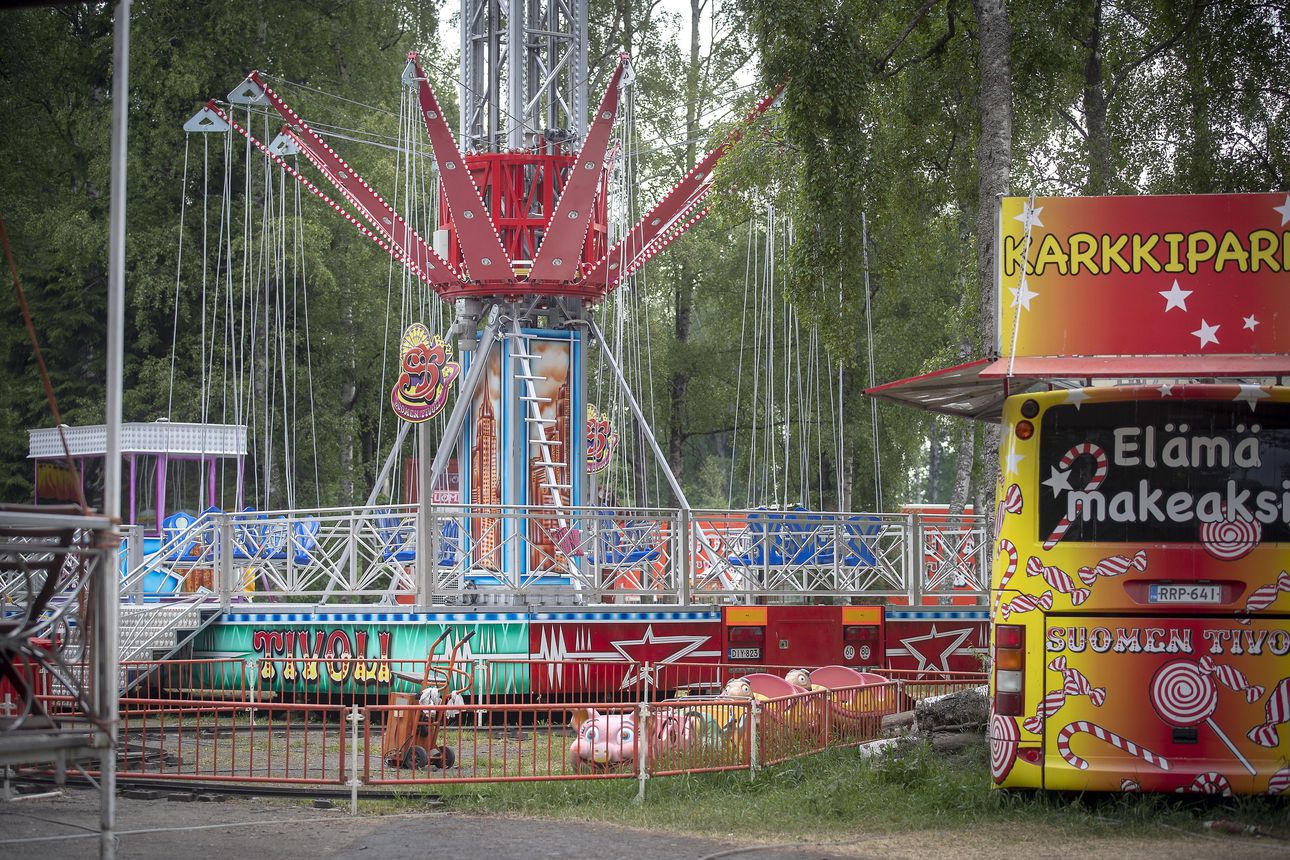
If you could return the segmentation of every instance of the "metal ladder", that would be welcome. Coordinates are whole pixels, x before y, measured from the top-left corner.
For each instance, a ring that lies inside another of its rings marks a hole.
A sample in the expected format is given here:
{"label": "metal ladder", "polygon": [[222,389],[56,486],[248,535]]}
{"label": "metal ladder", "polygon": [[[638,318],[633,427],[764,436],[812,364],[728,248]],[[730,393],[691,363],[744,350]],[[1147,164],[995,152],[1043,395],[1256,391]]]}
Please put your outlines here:
{"label": "metal ladder", "polygon": [[[556,423],[555,419],[543,418],[541,414],[541,404],[551,402],[551,398],[537,396],[536,383],[546,381],[546,377],[536,374],[533,369],[532,361],[539,357],[529,353],[529,337],[523,333],[520,321],[518,317],[512,320],[512,337],[515,347],[511,354],[518,364],[519,372],[513,375],[523,386],[519,399],[524,405],[524,420],[528,429],[528,441],[539,448],[539,463],[544,469],[544,479],[540,485],[549,492],[553,506],[562,509],[566,495],[571,495],[571,484],[561,482],[556,470],[564,466],[553,458],[553,447],[562,444],[569,445],[569,440],[558,443],[548,438],[547,427]],[[556,516],[562,534],[570,527],[562,512]],[[566,564],[572,568],[572,563],[566,559]]]}

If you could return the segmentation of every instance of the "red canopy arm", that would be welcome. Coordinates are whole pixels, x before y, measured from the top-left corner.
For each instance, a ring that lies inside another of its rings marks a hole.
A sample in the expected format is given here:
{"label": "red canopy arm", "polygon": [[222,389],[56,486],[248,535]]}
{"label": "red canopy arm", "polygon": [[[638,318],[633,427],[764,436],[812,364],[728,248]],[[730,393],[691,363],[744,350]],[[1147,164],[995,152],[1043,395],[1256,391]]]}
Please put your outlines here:
{"label": "red canopy arm", "polygon": [[572,281],[576,276],[592,215],[594,199],[604,172],[605,155],[619,100],[619,84],[628,59],[627,54],[622,54],[605,94],[554,211],[547,223],[547,229],[529,275],[529,281]]}
{"label": "red canopy arm", "polygon": [[430,263],[423,264],[410,257],[401,249],[392,245],[382,236],[374,232],[314,184],[224,111],[212,99],[207,107],[270,158],[286,172],[360,231],[364,235],[405,266],[418,278],[438,291],[441,286],[456,282],[446,264],[441,268]]}
{"label": "red canopy arm", "polygon": [[514,282],[515,278],[510,259],[506,253],[478,189],[463,159],[415,52],[407,56],[414,67],[421,110],[440,177],[440,182],[456,231],[458,244],[472,281]]}
{"label": "red canopy arm", "polygon": [[308,125],[276,92],[265,83],[257,71],[253,71],[247,78],[263,92],[268,103],[289,123],[285,131],[306,157],[354,207],[386,241],[395,247],[404,258],[415,261],[427,274],[427,279],[438,286],[455,283],[460,279],[448,262],[442,259],[405,221],[383,197],[321,138]]}
{"label": "red canopy arm", "polygon": [[708,153],[599,261],[587,270],[585,278],[590,284],[602,284],[607,292],[629,271],[633,271],[652,255],[651,248],[656,242],[663,241],[661,247],[669,243],[706,214],[706,209],[687,222],[685,218],[699,206],[711,187],[713,167],[742,136],[743,128],[767,110],[779,96],[778,89],[761,100],[740,125],[730,131],[720,145]]}

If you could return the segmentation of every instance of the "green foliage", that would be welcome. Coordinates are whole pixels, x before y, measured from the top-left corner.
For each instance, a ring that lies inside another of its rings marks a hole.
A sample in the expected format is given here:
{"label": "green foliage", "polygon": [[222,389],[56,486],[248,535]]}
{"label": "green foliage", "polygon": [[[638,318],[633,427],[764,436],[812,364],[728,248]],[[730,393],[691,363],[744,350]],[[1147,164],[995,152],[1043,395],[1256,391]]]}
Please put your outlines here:
{"label": "green foliage", "polygon": [[985,743],[958,754],[937,753],[930,746],[911,741],[891,753],[863,759],[855,750],[833,750],[762,769],[753,780],[744,772],[661,777],[649,781],[644,805],[633,804],[635,780],[451,786],[433,786],[454,811],[499,812],[608,821],[628,825],[717,836],[733,834],[752,839],[810,839],[852,841],[875,835],[930,830],[1004,836],[1017,828],[1052,839],[1082,838],[1169,837],[1200,831],[1205,820],[1224,819],[1256,826],[1275,835],[1290,833],[1290,808],[1273,797],[1183,799],[1175,795],[1006,792],[991,788],[988,773],[988,748]]}
{"label": "green foliage", "polygon": [[[720,166],[710,219],[650,264],[634,284],[637,332],[651,344],[638,392],[696,505],[743,504],[747,446],[733,434],[747,417],[736,413],[747,252],[770,205],[795,226],[781,293],[844,368],[844,460],[853,509],[876,507],[873,430],[863,391],[872,376],[881,383],[987,352],[975,283],[979,63],[975,6],[971,0],[697,0],[678,10],[645,0],[594,0],[590,5],[593,100],[623,49],[635,57],[635,216],[646,210],[707,147],[716,145],[761,96],[783,86],[780,103],[748,128]],[[235,228],[224,267],[200,252],[203,215],[216,226],[222,187],[201,188],[204,162],[223,163],[222,138],[195,135],[188,143],[189,186],[184,188],[185,121],[208,95],[223,95],[253,67],[277,77],[285,93],[310,118],[389,137],[397,134],[398,76],[406,50],[420,49],[451,114],[455,59],[436,37],[437,5],[394,0],[309,4],[282,0],[139,0],[134,6],[130,132],[126,420],[202,416],[199,369],[204,359],[221,379],[225,347],[200,335],[203,316],[219,332],[229,289],[255,295],[255,277],[243,280],[243,260],[256,258]],[[1013,184],[1015,193],[1177,193],[1284,189],[1290,176],[1290,46],[1285,5],[1248,0],[1084,0],[1063,4],[1016,0],[1007,5],[1013,34]],[[91,425],[102,416],[111,26],[109,3],[4,11],[0,42],[0,203],[66,421]],[[309,341],[305,340],[303,291],[286,296],[281,323],[246,332],[247,354],[294,353],[296,402],[275,404],[296,443],[297,503],[346,503],[363,497],[391,441],[383,373],[390,264],[383,253],[317,201],[305,199],[302,245],[308,285]],[[959,435],[955,422],[882,406],[876,447],[883,464],[884,504],[947,501]],[[32,495],[24,429],[50,423],[13,295],[0,292],[0,499],[21,502]],[[345,153],[381,189],[394,187],[394,157],[357,146]],[[284,455],[257,438],[252,464],[282,486]],[[808,493],[813,504],[839,503],[828,480]],[[649,455],[641,446],[620,468],[647,472]],[[866,335],[865,249],[874,341]],[[227,217],[238,226],[246,203],[239,195]],[[686,51],[697,15],[701,51]],[[182,264],[178,261],[180,205],[185,209]],[[751,54],[759,81],[746,85]]]}

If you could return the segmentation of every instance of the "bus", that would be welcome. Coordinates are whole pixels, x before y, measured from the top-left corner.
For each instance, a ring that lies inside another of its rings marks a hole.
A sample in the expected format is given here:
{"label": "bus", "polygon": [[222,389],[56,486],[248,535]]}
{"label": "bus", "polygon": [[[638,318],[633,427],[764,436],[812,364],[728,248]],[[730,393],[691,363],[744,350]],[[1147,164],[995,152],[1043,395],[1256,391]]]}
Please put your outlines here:
{"label": "bus", "polygon": [[1280,794],[1290,788],[1290,446],[1290,387],[1163,383],[1155,385],[1109,385],[1008,396],[1004,404],[991,579],[991,772],[997,787],[1058,790],[1193,792],[1209,794]]}

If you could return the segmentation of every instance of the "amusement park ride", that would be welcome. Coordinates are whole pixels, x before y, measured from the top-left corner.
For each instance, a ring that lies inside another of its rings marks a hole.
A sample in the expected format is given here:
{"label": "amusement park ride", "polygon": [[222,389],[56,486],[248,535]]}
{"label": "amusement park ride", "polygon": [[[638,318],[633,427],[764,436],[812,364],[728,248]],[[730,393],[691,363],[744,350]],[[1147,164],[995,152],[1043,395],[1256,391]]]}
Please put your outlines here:
{"label": "amusement park ride", "polygon": [[[223,101],[211,100],[184,127],[204,140],[239,136],[259,154],[275,200],[317,198],[385,252],[403,272],[405,303],[399,373],[390,395],[400,428],[367,506],[301,509],[288,483],[286,508],[264,511],[244,508],[243,463],[252,449],[268,483],[272,424],[261,435],[241,424],[131,424],[140,444],[127,447],[130,524],[123,558],[127,657],[190,653],[282,657],[307,647],[309,630],[340,631],[349,654],[380,642],[409,657],[449,627],[456,642],[477,631],[468,656],[725,660],[869,666],[891,662],[914,670],[976,670],[985,627],[981,520],[922,509],[893,514],[855,514],[779,506],[750,510],[696,511],[668,464],[600,314],[643,266],[704,217],[715,167],[744,129],[774,103],[770,95],[631,226],[626,190],[633,74],[629,56],[620,55],[597,107],[589,114],[585,0],[568,4],[462,0],[459,132],[454,136],[419,55],[410,53],[403,75],[402,170],[432,168],[432,193],[418,202],[405,184],[385,197],[257,71],[249,74]],[[597,480],[614,457],[623,418],[666,482],[673,507],[609,504]],[[59,472],[56,430],[31,432],[39,486],[53,488],[76,478]],[[404,471],[403,503],[379,503],[413,427],[416,455]],[[99,453],[92,428],[70,428],[83,473]],[[599,397],[609,397],[619,408],[600,413]],[[608,389],[590,383],[592,361]],[[859,599],[893,608],[844,606]],[[289,439],[273,457],[293,457]]]}

